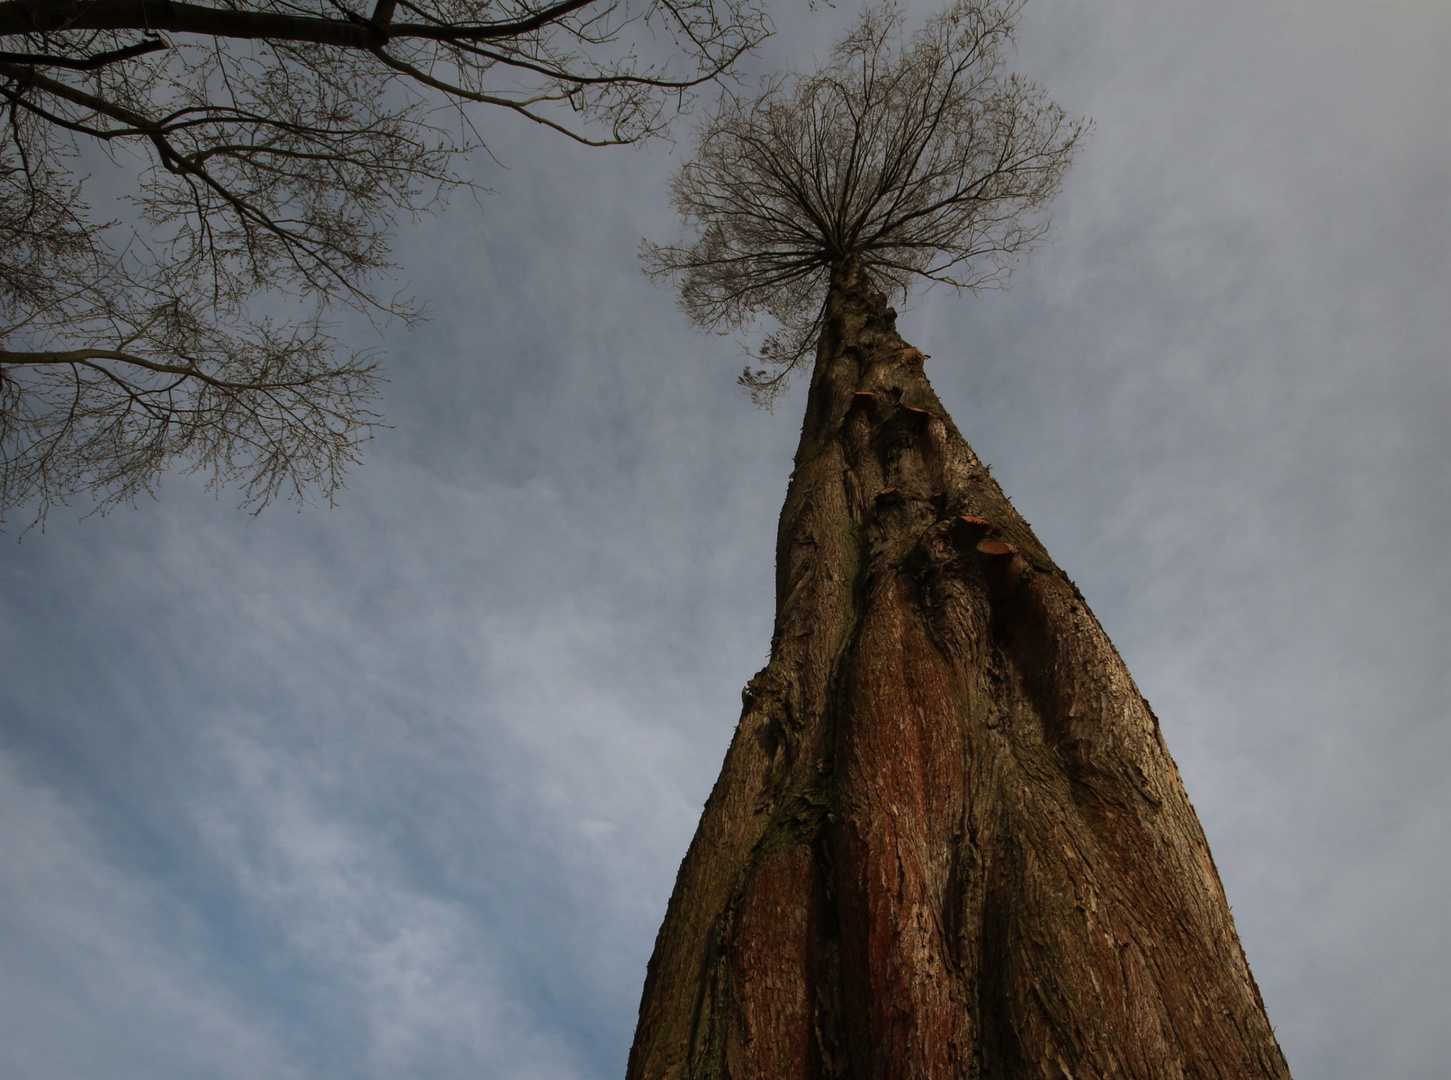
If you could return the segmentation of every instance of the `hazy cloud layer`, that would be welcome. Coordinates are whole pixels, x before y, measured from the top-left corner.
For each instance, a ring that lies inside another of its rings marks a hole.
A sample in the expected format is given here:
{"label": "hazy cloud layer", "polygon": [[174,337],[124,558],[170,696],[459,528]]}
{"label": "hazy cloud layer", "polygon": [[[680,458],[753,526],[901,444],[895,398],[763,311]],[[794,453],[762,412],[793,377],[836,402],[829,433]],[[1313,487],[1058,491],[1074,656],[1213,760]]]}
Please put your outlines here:
{"label": "hazy cloud layer", "polygon": [[[775,522],[799,423],[797,393],[772,416],[754,411],[731,382],[743,359],[732,341],[696,336],[633,261],[638,238],[671,233],[662,187],[676,156],[569,148],[497,120],[499,167],[478,163],[497,195],[399,237],[410,280],[434,303],[431,327],[389,339],[389,420],[337,510],[244,516],[179,477],[152,503],[99,520],[61,512],[0,562],[0,1073],[26,1080],[477,1077],[601,1080],[622,1075],[644,969],[671,883],[739,711],[739,687],[764,662],[771,617]],[[1451,364],[1451,13],[1442,4],[1034,2],[1020,30],[1020,66],[1097,127],[1058,205],[1056,235],[1002,296],[916,298],[900,318],[960,426],[1088,597],[1155,706],[1209,836],[1273,1020],[1298,1078],[1441,1078],[1451,1051],[1447,772],[1451,765]],[[826,47],[851,12],[798,6],[762,63],[787,65]]]}

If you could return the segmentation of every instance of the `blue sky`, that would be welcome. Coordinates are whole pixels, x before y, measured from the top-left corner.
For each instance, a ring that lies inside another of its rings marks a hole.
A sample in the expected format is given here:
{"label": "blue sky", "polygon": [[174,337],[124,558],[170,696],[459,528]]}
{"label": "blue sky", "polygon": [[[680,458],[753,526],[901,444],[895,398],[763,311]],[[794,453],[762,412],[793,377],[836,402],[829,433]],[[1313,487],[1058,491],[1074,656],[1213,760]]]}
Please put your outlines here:
{"label": "blue sky", "polygon": [[[255,520],[178,475],[152,501],[96,519],[63,509],[0,560],[0,1075],[25,1080],[489,1078],[591,1080],[622,1075],[647,956],[677,867],[738,715],[740,686],[764,663],[772,612],[774,526],[798,429],[799,394],[766,415],[737,390],[738,345],[697,334],[636,268],[638,240],[672,235],[664,185],[685,147],[591,152],[490,117],[494,162],[477,162],[494,195],[398,235],[403,274],[434,311],[426,328],[388,334],[388,420],[334,511],[276,506]],[[1033,1],[1021,25],[1019,67],[1097,125],[1055,209],[1055,240],[1030,257],[1005,295],[914,297],[899,320],[961,428],[1089,599],[1155,707],[1206,828],[1273,1021],[1298,1078],[1441,1078],[1450,1052],[1447,831],[1451,714],[1451,364],[1451,10],[1438,3]],[[759,64],[789,67],[826,48],[852,12],[794,6]]]}

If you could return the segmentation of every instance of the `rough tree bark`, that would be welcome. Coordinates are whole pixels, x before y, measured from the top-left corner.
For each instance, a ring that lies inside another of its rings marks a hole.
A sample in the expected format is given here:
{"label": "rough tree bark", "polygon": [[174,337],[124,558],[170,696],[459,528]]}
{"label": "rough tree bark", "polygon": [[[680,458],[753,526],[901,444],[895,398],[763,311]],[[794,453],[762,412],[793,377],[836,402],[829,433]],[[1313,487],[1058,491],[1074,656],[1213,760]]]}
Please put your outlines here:
{"label": "rough tree bark", "polygon": [[1078,591],[1051,559],[947,416],[924,375],[921,354],[896,334],[894,312],[860,269],[836,269],[778,541],[777,614],[770,663],[746,686],[742,719],[683,865],[648,970],[628,1080],[990,1078],[1288,1078],[1203,834],[1150,708]]}

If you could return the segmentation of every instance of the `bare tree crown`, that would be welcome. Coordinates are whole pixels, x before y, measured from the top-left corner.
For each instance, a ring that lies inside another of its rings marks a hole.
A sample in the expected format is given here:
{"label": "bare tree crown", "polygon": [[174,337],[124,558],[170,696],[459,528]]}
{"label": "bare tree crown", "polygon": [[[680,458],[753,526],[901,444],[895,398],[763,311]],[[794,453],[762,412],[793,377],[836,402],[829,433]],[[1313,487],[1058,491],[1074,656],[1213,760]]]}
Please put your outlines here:
{"label": "bare tree crown", "polygon": [[1087,122],[1069,117],[1032,84],[1004,70],[1020,0],[960,0],[902,44],[902,12],[892,4],[871,8],[817,71],[775,79],[753,100],[726,97],[699,130],[694,154],[672,181],[672,202],[695,239],[680,245],[643,245],[647,271],[675,281],[683,309],[698,325],[721,332],[741,330],[764,314],[780,324],[756,354],[761,368],[748,367],[740,380],[760,403],[769,404],[815,345],[825,293],[833,270],[854,259],[887,291],[904,293],[915,279],[974,291],[1004,283],[1017,257],[1042,238],[1049,222],[1042,212],[1060,185]]}
{"label": "bare tree crown", "polygon": [[[367,354],[340,354],[328,331],[340,304],[379,319],[418,317],[414,304],[381,288],[391,265],[387,237],[397,218],[426,212],[468,181],[455,167],[458,157],[484,144],[475,126],[482,109],[504,110],[588,144],[633,142],[661,132],[699,84],[718,77],[771,29],[759,0],[490,0],[171,0],[0,0],[0,515],[25,505],[37,513],[79,491],[93,492],[103,507],[150,490],[163,470],[178,462],[241,489],[256,508],[279,496],[330,499],[373,422],[379,372]],[[131,186],[132,212],[96,215],[77,176],[99,172]]]}

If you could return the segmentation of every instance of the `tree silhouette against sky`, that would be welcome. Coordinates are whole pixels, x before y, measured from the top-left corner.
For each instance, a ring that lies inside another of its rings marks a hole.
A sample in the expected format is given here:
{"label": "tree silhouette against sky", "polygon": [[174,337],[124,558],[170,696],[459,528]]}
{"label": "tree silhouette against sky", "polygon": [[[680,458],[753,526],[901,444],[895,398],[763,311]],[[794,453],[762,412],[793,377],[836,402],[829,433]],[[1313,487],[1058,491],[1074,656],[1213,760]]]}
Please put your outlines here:
{"label": "tree silhouette against sky", "polygon": [[[375,423],[380,372],[368,344],[336,341],[336,319],[349,308],[379,323],[420,318],[423,307],[393,283],[389,240],[396,223],[440,208],[458,190],[475,188],[459,161],[486,146],[485,117],[511,115],[589,145],[631,143],[661,134],[702,84],[718,80],[771,29],[759,0],[263,0],[205,3],[122,0],[0,0],[0,462],[0,517],[20,509],[40,521],[49,506],[84,491],[103,509],[150,491],[165,470],[180,465],[241,489],[244,504],[257,509],[278,497],[330,501]],[[95,212],[82,188],[89,181],[131,192],[110,212]]]}
{"label": "tree silhouette against sky", "polygon": [[649,968],[628,1072],[629,1080],[850,1077],[859,1080],[1289,1078],[1246,961],[1205,839],[1152,712],[1078,590],[1052,560],[949,419],[924,375],[924,355],[898,336],[888,299],[924,279],[975,292],[1003,282],[1015,259],[1045,233],[1045,213],[1085,128],[1004,67],[1019,3],[963,0],[901,46],[901,18],[892,7],[872,9],[815,73],[777,80],[755,101],[727,101],[702,129],[695,156],[676,177],[673,197],[695,239],[645,250],[650,270],[675,279],[685,311],[702,326],[729,333],[765,315],[776,322],[742,381],[767,402],[814,355],[803,429],[777,538],[777,612],[769,664],[746,685],[743,716],[680,872]]}

